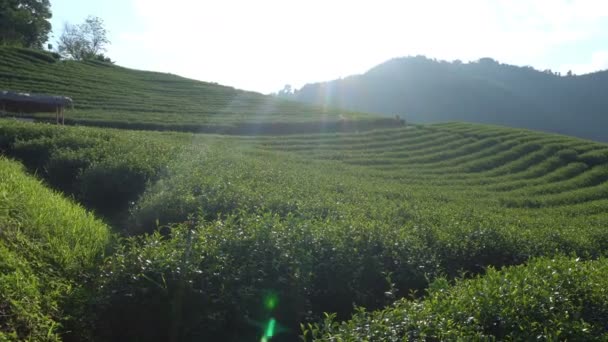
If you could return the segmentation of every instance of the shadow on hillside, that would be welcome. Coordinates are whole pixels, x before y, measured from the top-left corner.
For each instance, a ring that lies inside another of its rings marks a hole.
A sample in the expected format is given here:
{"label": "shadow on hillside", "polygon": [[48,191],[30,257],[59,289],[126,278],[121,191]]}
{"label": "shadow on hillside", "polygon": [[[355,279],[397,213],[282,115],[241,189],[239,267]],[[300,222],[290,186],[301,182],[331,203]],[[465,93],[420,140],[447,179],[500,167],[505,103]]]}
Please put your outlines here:
{"label": "shadow on hillside", "polygon": [[[319,121],[305,122],[280,122],[258,123],[252,122],[238,123],[231,125],[211,125],[189,124],[165,124],[141,122],[100,121],[72,119],[66,118],[65,125],[77,125],[110,128],[137,130],[170,131],[217,134],[238,135],[281,135],[315,133],[353,132],[384,128],[392,128],[406,125],[403,120],[392,118],[364,119],[356,120]],[[39,122],[52,122],[52,120],[44,118],[35,118]]]}

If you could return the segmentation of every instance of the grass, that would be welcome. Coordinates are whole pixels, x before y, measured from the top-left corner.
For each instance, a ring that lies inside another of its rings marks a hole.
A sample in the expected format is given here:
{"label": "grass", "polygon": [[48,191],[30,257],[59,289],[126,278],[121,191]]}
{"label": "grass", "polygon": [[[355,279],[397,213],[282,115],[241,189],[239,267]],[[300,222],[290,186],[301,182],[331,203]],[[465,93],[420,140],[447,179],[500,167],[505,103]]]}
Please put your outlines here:
{"label": "grass", "polygon": [[106,226],[81,207],[58,194],[47,189],[37,180],[25,174],[24,169],[17,163],[1,157],[0,162],[0,228],[0,317],[0,340],[58,340],[60,327],[72,324],[70,315],[80,310],[78,304],[73,301],[86,282],[86,275],[97,268],[110,241],[110,231]]}
{"label": "grass", "polygon": [[[265,322],[274,318],[279,332],[274,339],[294,339],[300,332],[299,323],[311,324],[306,336],[329,339],[339,333],[359,340],[358,329],[381,313],[355,314],[352,321],[335,326],[334,321],[349,319],[354,305],[379,310],[414,293],[415,301],[402,299],[389,311],[397,318],[424,307],[410,327],[396,329],[395,339],[422,331],[438,338],[466,337],[527,338],[539,331],[510,325],[498,332],[485,329],[486,320],[473,327],[462,327],[426,289],[433,289],[443,279],[457,285],[441,287],[466,310],[477,312],[472,300],[467,303],[466,288],[484,287],[490,296],[487,305],[516,311],[518,300],[500,301],[500,279],[519,272],[518,277],[538,283],[538,294],[528,299],[535,305],[543,305],[542,294],[550,290],[545,274],[535,271],[551,262],[549,258],[557,258],[560,270],[570,268],[576,257],[582,258],[580,276],[598,277],[605,262],[601,259],[608,247],[606,174],[608,161],[601,159],[607,145],[563,136],[497,127],[457,123],[378,130],[368,132],[242,137],[169,132],[145,132],[79,127],[61,127],[4,120],[0,122],[0,147],[4,154],[20,160],[49,185],[63,191],[105,218],[124,237],[113,245],[114,252],[107,260],[96,264],[95,291],[86,297],[94,302],[94,311],[83,314],[93,326],[87,331],[102,340],[167,339],[176,332],[182,340],[218,339],[223,340],[260,339]],[[578,319],[529,310],[508,322],[545,324],[550,319],[569,328],[548,330],[546,337],[566,336],[586,330],[599,337],[602,331],[591,318]],[[576,305],[604,303],[586,295],[604,285],[584,284],[581,279],[566,298]],[[453,327],[441,336],[442,326],[422,327],[428,314],[439,319],[454,320]],[[279,304],[269,312],[262,304],[269,294],[278,298]],[[325,311],[337,314],[323,324],[315,326]],[[487,269],[531,263],[527,266],[487,272]],[[381,331],[394,327],[373,322]]]}
{"label": "grass", "polygon": [[[395,125],[394,121],[365,114],[312,106],[284,100],[252,92],[243,91],[213,83],[197,81],[169,74],[134,70],[99,62],[60,61],[45,52],[13,48],[0,48],[0,89],[28,92],[69,96],[75,101],[74,110],[68,110],[66,123],[120,128],[235,133],[284,132],[304,132],[343,129],[352,130]],[[35,114],[37,119],[51,119],[55,114]]]}

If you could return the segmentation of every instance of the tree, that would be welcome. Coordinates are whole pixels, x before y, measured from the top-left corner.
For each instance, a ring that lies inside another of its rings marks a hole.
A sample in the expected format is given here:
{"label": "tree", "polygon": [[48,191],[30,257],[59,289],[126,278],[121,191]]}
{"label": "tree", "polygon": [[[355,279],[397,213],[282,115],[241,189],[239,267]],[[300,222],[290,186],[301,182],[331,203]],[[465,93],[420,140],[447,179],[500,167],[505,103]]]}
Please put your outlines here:
{"label": "tree", "polygon": [[48,40],[48,36],[51,29],[51,25],[49,21],[52,15],[50,9],[50,4],[49,0],[0,0],[0,45],[15,45],[33,48],[42,48],[44,43]]}
{"label": "tree", "polygon": [[279,91],[279,94],[280,96],[284,95],[288,95],[292,94],[292,86],[288,84],[286,84],[283,89]]}
{"label": "tree", "polygon": [[291,97],[295,95],[297,90],[293,89],[291,85],[287,84],[286,84],[283,89],[278,92],[277,95],[279,97],[287,98]]}
{"label": "tree", "polygon": [[478,63],[488,65],[495,65],[499,64],[497,61],[492,58],[488,57],[483,57],[485,58],[480,58],[478,61]]}
{"label": "tree", "polygon": [[81,60],[97,58],[99,56],[103,56],[102,52],[106,50],[105,46],[110,43],[107,37],[107,33],[101,18],[93,16],[88,16],[83,24],[77,25],[65,24],[64,30],[57,43],[58,47],[58,52],[65,57]]}

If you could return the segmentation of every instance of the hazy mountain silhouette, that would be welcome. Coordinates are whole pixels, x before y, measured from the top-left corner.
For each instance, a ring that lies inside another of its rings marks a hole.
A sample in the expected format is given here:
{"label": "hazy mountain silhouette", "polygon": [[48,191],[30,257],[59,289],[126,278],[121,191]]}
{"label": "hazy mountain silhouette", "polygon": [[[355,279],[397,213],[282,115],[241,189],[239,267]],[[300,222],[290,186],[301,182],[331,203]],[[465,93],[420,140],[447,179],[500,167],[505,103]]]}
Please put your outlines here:
{"label": "hazy mountain silhouette", "polygon": [[540,71],[532,68],[501,64],[490,58],[485,58],[469,63],[438,61],[419,56],[393,59],[377,66],[363,74],[323,83],[308,84],[292,93],[281,95],[304,102],[334,106],[360,111],[386,114],[392,116],[398,115],[411,122],[465,121],[496,124],[555,132],[608,142],[608,70],[580,76],[559,75],[549,71]]}

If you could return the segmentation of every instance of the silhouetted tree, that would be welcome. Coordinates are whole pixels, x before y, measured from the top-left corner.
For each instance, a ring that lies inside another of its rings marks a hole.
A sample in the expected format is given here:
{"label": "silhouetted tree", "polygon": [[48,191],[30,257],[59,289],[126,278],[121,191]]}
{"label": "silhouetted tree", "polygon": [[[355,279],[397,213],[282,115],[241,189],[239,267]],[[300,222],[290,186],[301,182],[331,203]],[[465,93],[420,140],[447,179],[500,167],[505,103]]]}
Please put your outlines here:
{"label": "silhouetted tree", "polygon": [[293,89],[291,85],[287,84],[283,87],[283,89],[278,92],[278,96],[283,97],[288,97],[291,95],[293,95]]}
{"label": "silhouetted tree", "polygon": [[477,61],[481,64],[487,64],[491,65],[496,64],[500,64],[497,61],[492,58],[486,57],[480,59]]}
{"label": "silhouetted tree", "polygon": [[105,46],[110,43],[107,37],[107,33],[101,18],[93,16],[86,17],[85,22],[79,25],[73,25],[66,23],[64,30],[58,41],[58,52],[65,57],[81,60],[97,58],[100,54],[103,58],[107,58],[101,54],[105,50]]}

